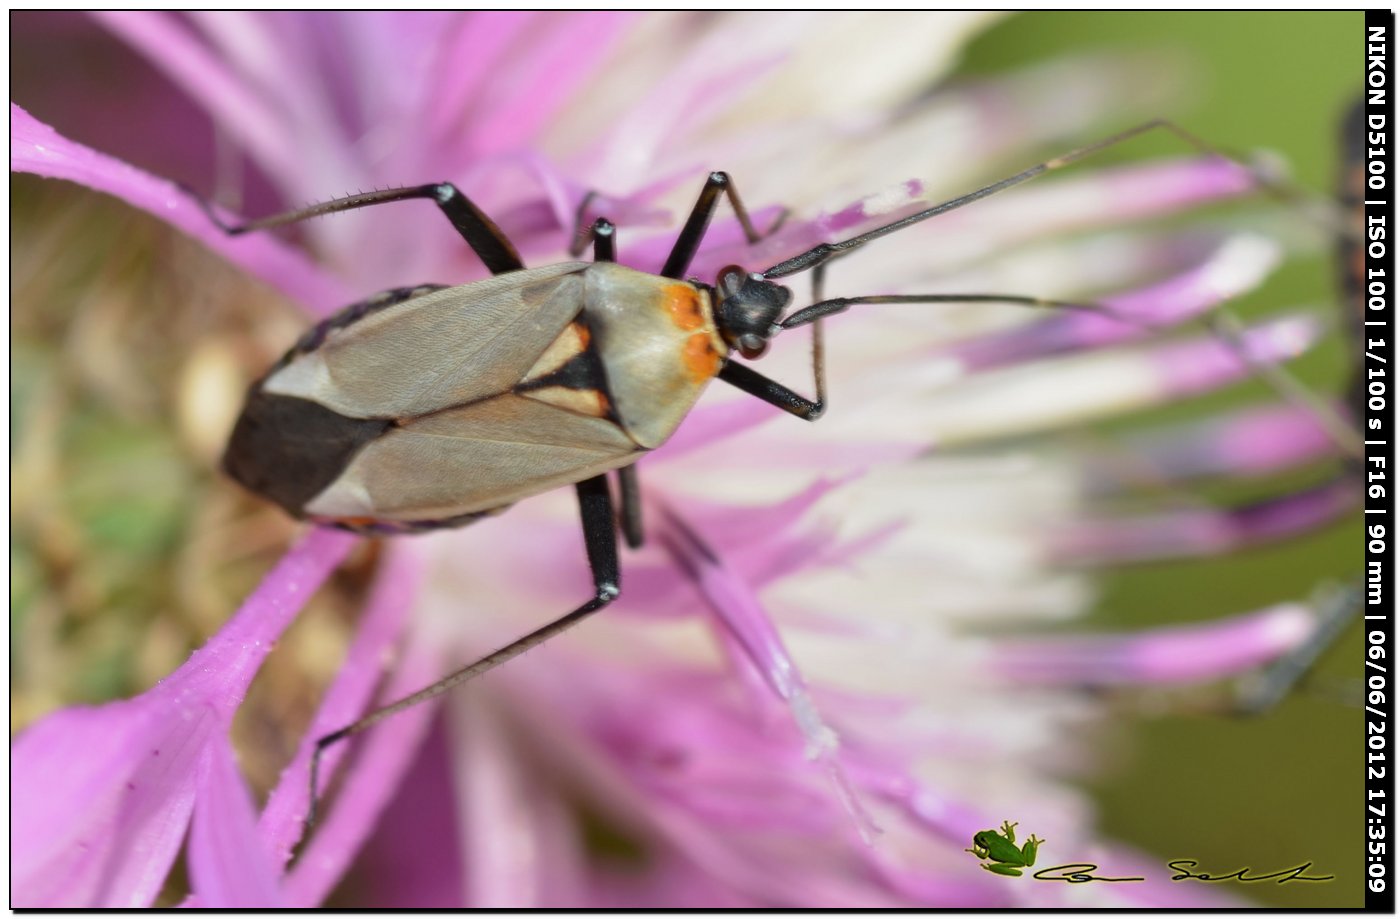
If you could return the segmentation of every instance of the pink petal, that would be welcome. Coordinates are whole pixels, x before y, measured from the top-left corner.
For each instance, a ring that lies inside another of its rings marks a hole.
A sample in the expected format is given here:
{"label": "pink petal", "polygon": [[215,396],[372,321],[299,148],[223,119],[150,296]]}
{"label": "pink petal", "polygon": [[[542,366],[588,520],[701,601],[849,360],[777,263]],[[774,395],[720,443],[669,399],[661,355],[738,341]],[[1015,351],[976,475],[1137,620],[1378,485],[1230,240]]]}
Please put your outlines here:
{"label": "pink petal", "polygon": [[328,276],[292,248],[266,235],[231,237],[212,225],[205,214],[178,186],[67,139],[11,103],[11,150],[12,170],[68,180],[114,196],[171,224],[320,315],[347,304],[352,299],[337,281]]}
{"label": "pink petal", "polygon": [[476,114],[473,120],[473,155],[483,155],[525,146],[542,131],[558,110],[569,102],[611,52],[632,18],[629,14],[610,13],[566,14],[554,13],[537,25],[530,37],[532,46],[522,60],[530,64],[524,68],[512,68],[506,73],[492,73],[491,109]]}
{"label": "pink petal", "polygon": [[1094,169],[1086,165],[1082,172],[1030,184],[929,221],[938,233],[968,233],[1005,247],[1044,237],[1061,236],[1078,229],[1100,229],[1110,222],[1126,222],[1169,214],[1212,201],[1246,194],[1256,189],[1252,175],[1241,166],[1218,158],[1157,160],[1123,167]]}
{"label": "pink petal", "polygon": [[1322,484],[1290,494],[1228,508],[1212,508],[1085,520],[1052,535],[1051,547],[1057,562],[1074,565],[1113,564],[1220,554],[1313,531],[1337,519],[1355,507],[1361,496],[1355,482],[1348,477],[1338,477]]}
{"label": "pink petal", "polygon": [[472,908],[533,908],[577,905],[583,857],[575,826],[576,815],[541,773],[539,763],[522,762],[522,747],[511,742],[513,725],[506,724],[499,708],[469,692],[450,701],[451,764],[466,884],[463,905]]}
{"label": "pink petal", "polygon": [[463,131],[463,113],[467,111],[474,97],[481,93],[483,82],[488,81],[502,59],[509,55],[517,38],[526,32],[544,14],[537,12],[512,11],[491,13],[472,12],[465,15],[454,28],[448,29],[432,60],[418,105],[422,112],[412,121],[423,126],[430,132],[425,140],[432,144],[455,144],[462,149],[469,148],[475,139],[470,137],[472,131]]}
{"label": "pink petal", "polygon": [[1172,393],[1185,395],[1208,391],[1240,378],[1243,373],[1253,372],[1255,365],[1284,362],[1303,353],[1319,338],[1320,324],[1314,316],[1292,315],[1261,322],[1243,331],[1237,341],[1226,341],[1217,337],[1203,338],[1180,344],[1169,345],[1159,350],[1154,359],[1164,373],[1164,381]]}
{"label": "pink petal", "polygon": [[338,530],[314,528],[304,534],[243,604],[233,618],[183,666],[156,688],[173,692],[172,684],[186,680],[199,688],[213,690],[210,695],[231,713],[239,703],[259,665],[271,650],[277,638],[321,585],[342,562],[358,541],[358,537]]}
{"label": "pink petal", "polygon": [[863,836],[869,839],[877,830],[856,798],[838,760],[839,737],[823,721],[808,694],[800,672],[786,650],[772,622],[749,587],[729,572],[721,559],[667,507],[659,505],[657,538],[680,568],[690,576],[721,621],[775,694],[786,703],[807,744],[806,757],[820,765],[831,779],[837,794]]}
{"label": "pink petal", "polygon": [[105,27],[131,45],[186,93],[205,108],[218,125],[245,148],[268,176],[283,189],[294,186],[305,171],[300,157],[316,154],[287,143],[288,134],[295,135],[294,125],[279,109],[280,96],[261,96],[193,34],[175,14],[167,12],[111,11],[95,13]]}
{"label": "pink petal", "polygon": [[1004,678],[1015,683],[1042,685],[1101,686],[1181,683],[1216,679],[1237,674],[1268,662],[1303,642],[1313,630],[1313,616],[1307,606],[1284,604],[1258,612],[1190,626],[1156,629],[1134,634],[1048,638],[998,643],[993,656],[994,665]]}
{"label": "pink petal", "polygon": [[[354,721],[363,713],[382,677],[383,664],[401,637],[420,586],[421,571],[409,546],[394,543],[386,548],[385,556],[354,640],[335,679],[325,695],[293,759],[283,771],[260,816],[259,828],[265,842],[283,865],[290,860],[293,848],[302,835],[308,808],[310,762],[316,740]],[[330,787],[347,752],[346,743],[329,748],[320,765],[322,794]]]}
{"label": "pink petal", "polygon": [[185,836],[195,796],[196,776],[207,745],[222,726],[207,705],[172,710],[159,685],[153,692],[132,701],[60,711],[25,731],[13,744],[11,756],[11,847],[12,903],[25,908],[149,907],[159,892]]}
{"label": "pink petal", "polygon": [[193,897],[200,908],[225,909],[275,908],[283,905],[278,887],[278,871],[264,841],[257,832],[256,815],[251,795],[235,763],[232,747],[223,738],[207,745],[190,833],[188,860]]}
{"label": "pink petal", "polygon": [[365,909],[461,909],[465,899],[465,886],[456,808],[452,806],[454,792],[447,741],[439,718],[417,753],[412,766],[404,775],[342,883],[347,901]]}
{"label": "pink petal", "polygon": [[1100,298],[1096,302],[1114,313],[1110,316],[1084,312],[1062,311],[1052,317],[1009,331],[981,337],[950,348],[946,355],[958,361],[968,371],[1001,366],[1060,352],[1103,346],[1150,335],[1198,316],[1257,285],[1277,258],[1272,246],[1251,237],[1237,237],[1224,244],[1208,261],[1167,280],[1136,291]]}
{"label": "pink petal", "polygon": [[195,796],[197,778],[208,745],[222,738],[253,677],[278,636],[356,542],[348,533],[313,529],[273,569],[226,626],[172,675],[136,699],[96,707],[67,709],[50,716],[21,734],[12,745],[12,866],[16,902],[36,906],[147,906],[155,899],[184,837]]}
{"label": "pink petal", "polygon": [[[283,889],[288,902],[304,908],[319,904],[330,894],[367,838],[409,767],[428,729],[436,704],[426,703],[405,711],[348,742],[357,745],[354,770],[348,770],[336,793],[324,802],[323,815],[302,855],[286,877]],[[384,687],[383,700],[394,700],[422,688],[439,675],[439,654],[420,640],[412,642],[403,653],[400,665]]]}
{"label": "pink petal", "polygon": [[[940,446],[962,445],[983,440],[1043,431],[1198,395],[1235,383],[1255,373],[1258,366],[1292,359],[1317,341],[1321,329],[1315,317],[1287,316],[1262,322],[1245,329],[1238,342],[1228,342],[1213,334],[1131,350],[1114,350],[1046,361],[979,376],[958,387],[946,385],[930,397],[906,387],[890,389],[889,403],[904,404],[909,432],[921,433]],[[947,366],[931,373],[949,376]]]}
{"label": "pink petal", "polygon": [[1086,457],[1085,483],[1100,493],[1208,476],[1260,474],[1298,466],[1333,454],[1337,448],[1313,411],[1298,406],[1269,404],[1210,418],[1129,435],[1107,455]]}

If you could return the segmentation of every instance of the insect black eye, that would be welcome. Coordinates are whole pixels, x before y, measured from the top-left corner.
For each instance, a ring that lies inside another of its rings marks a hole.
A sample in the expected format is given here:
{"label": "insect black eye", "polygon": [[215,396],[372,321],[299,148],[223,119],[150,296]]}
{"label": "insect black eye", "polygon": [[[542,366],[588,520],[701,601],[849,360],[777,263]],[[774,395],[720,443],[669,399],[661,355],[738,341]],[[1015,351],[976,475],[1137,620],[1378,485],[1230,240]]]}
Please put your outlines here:
{"label": "insect black eye", "polygon": [[743,269],[738,266],[730,265],[720,271],[716,286],[721,300],[725,300],[738,294],[744,286],[747,276]]}
{"label": "insect black eye", "polygon": [[768,346],[768,341],[759,335],[751,334],[746,334],[739,337],[737,344],[742,355],[747,359],[756,359],[766,353]]}

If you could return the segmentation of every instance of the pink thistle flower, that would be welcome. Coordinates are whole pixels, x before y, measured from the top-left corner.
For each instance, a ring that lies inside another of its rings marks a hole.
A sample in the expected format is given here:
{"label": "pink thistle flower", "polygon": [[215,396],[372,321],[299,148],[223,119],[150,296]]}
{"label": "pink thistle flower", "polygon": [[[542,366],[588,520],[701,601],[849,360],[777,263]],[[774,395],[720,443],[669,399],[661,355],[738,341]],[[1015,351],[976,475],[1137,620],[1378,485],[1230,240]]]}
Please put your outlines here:
{"label": "pink thistle flower", "polygon": [[[1307,635],[1294,608],[1287,629],[1248,622],[1230,631],[1232,651],[1174,670],[1202,639],[1175,634],[1047,646],[976,638],[967,623],[1065,619],[1085,608],[1087,578],[1058,566],[1106,530],[1080,531],[1074,470],[1042,457],[924,459],[926,452],[1116,415],[1219,388],[1305,349],[1319,332],[1308,319],[1280,318],[1247,331],[1240,350],[1204,334],[1166,342],[1093,315],[1049,316],[973,306],[844,316],[830,381],[838,409],[809,430],[755,401],[712,392],[670,443],[643,462],[650,545],[624,561],[624,598],[586,626],[463,691],[395,718],[325,757],[324,772],[338,783],[315,834],[300,841],[315,738],[576,606],[586,570],[568,501],[542,495],[481,526],[388,546],[353,646],[297,750],[259,810],[238,769],[228,730],[247,685],[293,615],[351,549],[351,537],[311,530],[213,639],[165,681],[133,700],[59,711],[21,733],[13,746],[15,903],[26,906],[141,906],[154,902],[186,836],[191,903],[209,907],[317,905],[340,886],[361,905],[635,906],[1209,905],[1214,897],[1167,884],[1137,854],[1095,840],[1084,800],[1038,764],[1074,758],[1058,728],[1099,714],[1073,690],[1016,696],[1015,686],[1219,679],[1271,659]],[[979,19],[785,18],[528,14],[306,15],[111,13],[96,18],[181,91],[237,153],[253,215],[358,188],[450,178],[501,225],[530,265],[561,260],[583,206],[619,224],[621,262],[656,271],[699,176],[720,165],[737,178],[760,227],[790,210],[781,231],[750,247],[733,219],[718,219],[692,269],[706,279],[725,264],[769,265],[819,242],[844,238],[974,185],[973,168],[1108,120],[1132,97],[1124,72],[1108,60],[1057,66],[913,105]],[[1165,215],[1252,190],[1247,171],[1216,160],[1184,160],[1066,176],[920,225],[837,266],[833,293],[1006,289],[1036,278],[1045,297],[1090,293],[1153,328],[1182,322],[1254,285],[1276,257],[1271,242],[1193,231],[1165,241],[1132,234],[1049,245],[1061,233]],[[158,216],[321,317],[373,289],[425,281],[465,282],[485,275],[459,240],[412,204],[311,223],[300,246],[268,236],[227,239],[174,183],[112,157],[12,105],[12,170],[82,183]],[[962,851],[974,834],[1010,816],[1056,844],[1054,854],[1148,881],[1091,888],[1003,883]],[[859,32],[886,65],[846,74],[809,65]],[[597,822],[647,857],[631,869],[598,856],[582,837]],[[764,369],[781,380],[805,380],[804,349],[787,343]],[[1046,85],[1077,100],[1073,110],[1047,105]]]}

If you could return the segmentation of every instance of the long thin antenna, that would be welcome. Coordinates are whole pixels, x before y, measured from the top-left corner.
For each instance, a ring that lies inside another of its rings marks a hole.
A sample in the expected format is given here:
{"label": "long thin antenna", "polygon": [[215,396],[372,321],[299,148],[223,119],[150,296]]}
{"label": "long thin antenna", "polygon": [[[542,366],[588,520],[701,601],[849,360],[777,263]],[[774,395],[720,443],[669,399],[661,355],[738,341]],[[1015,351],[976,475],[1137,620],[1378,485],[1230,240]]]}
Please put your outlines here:
{"label": "long thin antenna", "polygon": [[854,305],[937,303],[1001,303],[1089,313],[1147,329],[1158,328],[1152,324],[1100,304],[1074,302],[1010,294],[982,293],[968,294],[949,293],[921,295],[881,295],[833,298],[819,301],[801,309],[782,319],[778,324],[782,329],[787,330],[811,323],[828,316],[844,312]]}
{"label": "long thin antenna", "polygon": [[[767,279],[782,278],[817,266],[877,239],[923,221],[962,207],[1023,183],[1156,129],[1168,130],[1203,153],[1235,164],[1248,171],[1259,186],[1284,201],[1304,208],[1308,203],[1307,195],[1295,188],[1262,174],[1257,167],[1250,166],[1222,152],[1169,120],[1154,119],[1137,126],[1038,164],[1009,177],[846,240],[832,243],[824,243],[770,267],[761,273]],[[1335,232],[1336,219],[1325,219],[1329,232]]]}
{"label": "long thin antenna", "polygon": [[[1329,439],[1346,457],[1361,457],[1362,439],[1352,424],[1332,407],[1305,387],[1288,371],[1274,363],[1255,358],[1246,343],[1244,327],[1237,317],[1223,306],[1217,306],[1193,322],[1213,334],[1245,364],[1251,373],[1273,389],[1287,401],[1298,405],[1315,419]],[[1153,321],[1134,316],[1100,303],[1067,301],[1012,294],[989,293],[884,295],[832,298],[819,301],[794,312],[777,323],[785,331],[841,313],[856,305],[955,303],[1000,303],[1042,309],[1063,310],[1094,315],[1146,331],[1169,331],[1176,327],[1175,323]],[[824,271],[824,266],[819,263],[815,273]]]}

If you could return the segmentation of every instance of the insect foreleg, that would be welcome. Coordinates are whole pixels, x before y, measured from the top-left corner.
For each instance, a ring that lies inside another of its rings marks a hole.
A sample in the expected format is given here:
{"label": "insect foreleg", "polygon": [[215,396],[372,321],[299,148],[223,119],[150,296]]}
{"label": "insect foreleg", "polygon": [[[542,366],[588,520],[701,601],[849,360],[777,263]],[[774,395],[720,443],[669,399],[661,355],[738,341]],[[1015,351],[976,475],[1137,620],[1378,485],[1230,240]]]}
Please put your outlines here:
{"label": "insect foreleg", "polygon": [[807,399],[785,386],[753,370],[746,365],[730,361],[719,371],[718,378],[749,394],[778,407],[800,418],[811,421],[817,420],[825,410],[825,399],[820,397],[816,400]]}
{"label": "insect foreleg", "polygon": [[594,581],[595,595],[577,609],[447,676],[426,688],[372,711],[353,723],[317,740],[310,768],[311,802],[307,820],[308,827],[314,825],[316,816],[317,786],[320,760],[327,748],[364,731],[392,715],[440,695],[511,660],[528,650],[563,632],[613,601],[621,593],[616,538],[616,528],[606,475],[599,475],[576,484],[588,560]]}
{"label": "insect foreleg", "polygon": [[454,227],[492,273],[499,274],[523,269],[524,265],[514,246],[495,223],[451,183],[438,183],[422,186],[388,189],[341,197],[305,207],[239,224],[227,224],[206,200],[189,190],[185,189],[205,212],[211,222],[230,235],[239,235],[249,232],[287,225],[315,217],[396,201],[424,198],[433,200],[452,223]]}

